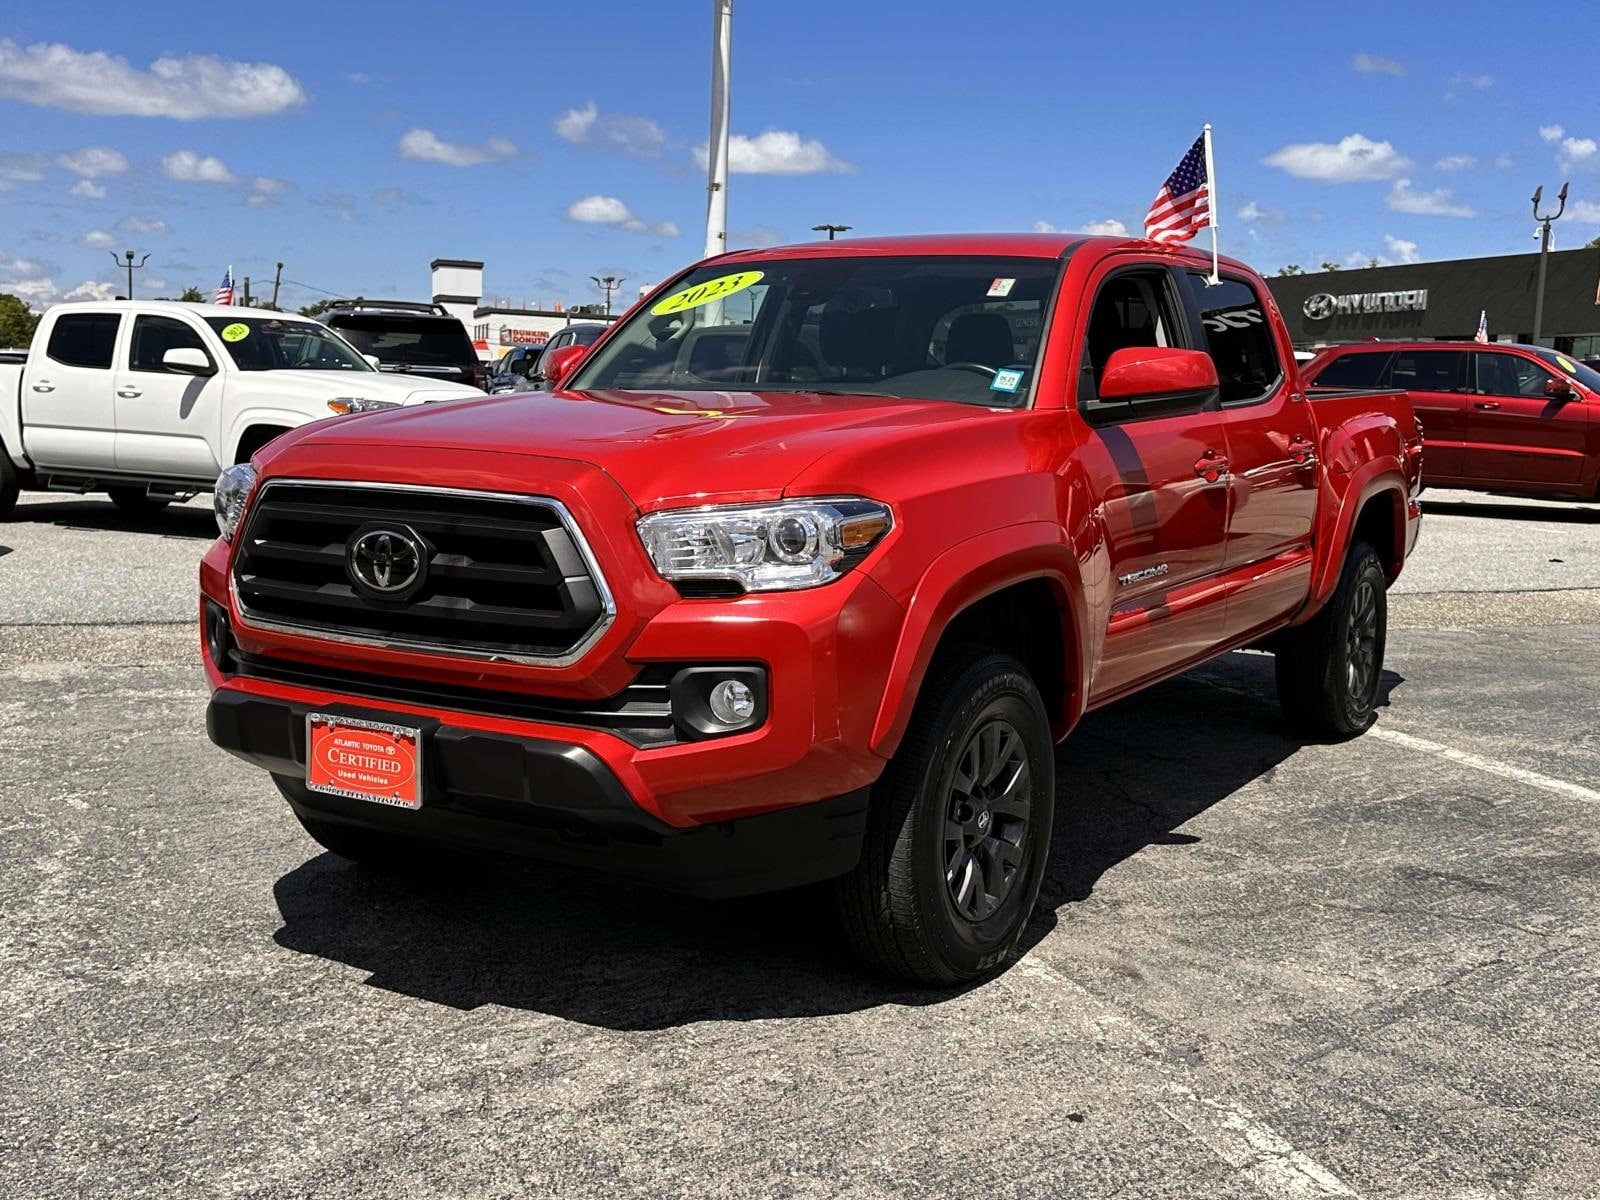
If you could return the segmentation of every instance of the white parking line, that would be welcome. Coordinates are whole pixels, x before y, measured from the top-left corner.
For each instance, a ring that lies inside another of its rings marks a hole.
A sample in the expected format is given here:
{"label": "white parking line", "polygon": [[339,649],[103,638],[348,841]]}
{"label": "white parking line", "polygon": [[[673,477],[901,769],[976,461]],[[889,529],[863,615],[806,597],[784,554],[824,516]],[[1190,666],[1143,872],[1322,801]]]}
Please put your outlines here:
{"label": "white parking line", "polygon": [[1600,802],[1600,792],[1578,784],[1484,757],[1381,726],[1375,726],[1364,735],[1415,751],[1436,755],[1453,762],[1563,796],[1590,802]]}
{"label": "white parking line", "polygon": [[[1317,1200],[1328,1197],[1359,1200],[1358,1194],[1327,1169],[1293,1146],[1271,1126],[1242,1105],[1201,1094],[1175,1079],[1169,1079],[1164,1087],[1169,1098],[1157,1106],[1222,1161],[1242,1175],[1270,1200]],[[1161,1057],[1161,1045],[1151,1035],[1076,982],[1035,957],[1020,958],[1002,980],[1018,974],[1044,984],[1057,993],[1071,993],[1072,1007],[1107,1041],[1149,1053],[1151,1064],[1164,1073],[1175,1074],[1182,1069]]]}

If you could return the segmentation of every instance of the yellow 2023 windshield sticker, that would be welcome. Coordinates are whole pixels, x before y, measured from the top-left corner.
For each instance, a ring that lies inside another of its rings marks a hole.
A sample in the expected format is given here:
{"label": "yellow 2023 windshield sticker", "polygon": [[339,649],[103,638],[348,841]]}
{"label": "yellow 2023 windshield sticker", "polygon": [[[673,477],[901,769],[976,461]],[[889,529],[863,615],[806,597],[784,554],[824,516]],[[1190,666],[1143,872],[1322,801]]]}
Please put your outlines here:
{"label": "yellow 2023 windshield sticker", "polygon": [[231,323],[223,328],[219,333],[223,340],[230,343],[239,341],[247,337],[250,331],[248,325],[241,323]]}
{"label": "yellow 2023 windshield sticker", "polygon": [[763,278],[763,271],[746,271],[713,278],[677,292],[656,303],[650,310],[652,315],[669,315],[705,305],[751,287]]}

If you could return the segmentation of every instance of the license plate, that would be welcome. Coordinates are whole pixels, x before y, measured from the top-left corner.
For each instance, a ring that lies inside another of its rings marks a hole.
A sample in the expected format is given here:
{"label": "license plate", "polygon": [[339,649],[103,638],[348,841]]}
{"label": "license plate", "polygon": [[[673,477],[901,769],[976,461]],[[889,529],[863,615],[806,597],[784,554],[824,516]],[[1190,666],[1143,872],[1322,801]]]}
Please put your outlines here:
{"label": "license plate", "polygon": [[307,786],[313,791],[407,809],[422,807],[422,750],[420,729],[320,713],[307,715]]}

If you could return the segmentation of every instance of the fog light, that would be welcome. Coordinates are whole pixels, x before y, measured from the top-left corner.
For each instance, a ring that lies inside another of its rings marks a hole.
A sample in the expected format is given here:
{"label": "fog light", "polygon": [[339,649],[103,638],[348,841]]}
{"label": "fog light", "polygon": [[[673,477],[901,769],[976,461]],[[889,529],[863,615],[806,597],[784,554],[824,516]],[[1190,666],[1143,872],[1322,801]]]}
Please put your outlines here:
{"label": "fog light", "polygon": [[750,687],[740,680],[728,679],[717,683],[710,692],[709,706],[714,717],[725,725],[738,725],[748,721],[754,713],[756,704],[755,697]]}

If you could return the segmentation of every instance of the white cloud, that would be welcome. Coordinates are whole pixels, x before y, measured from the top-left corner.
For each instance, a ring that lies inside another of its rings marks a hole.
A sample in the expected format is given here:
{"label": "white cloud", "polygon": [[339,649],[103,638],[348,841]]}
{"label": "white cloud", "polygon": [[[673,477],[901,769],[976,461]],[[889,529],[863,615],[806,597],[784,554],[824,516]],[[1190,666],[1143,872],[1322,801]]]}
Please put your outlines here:
{"label": "white cloud", "polygon": [[77,196],[93,199],[103,199],[107,194],[106,186],[95,184],[91,179],[81,179],[70,189],[70,193]]}
{"label": "white cloud", "polygon": [[246,196],[244,202],[246,206],[257,208],[275,206],[278,202],[274,196],[263,194],[251,194]]}
{"label": "white cloud", "polygon": [[1402,64],[1393,59],[1375,56],[1359,51],[1352,57],[1351,64],[1352,69],[1360,73],[1373,74],[1381,74],[1399,77],[1406,75],[1406,70]]}
{"label": "white cloud", "polygon": [[262,176],[256,176],[251,184],[252,190],[262,193],[273,194],[279,194],[287,191],[290,185],[286,181],[272,177]]}
{"label": "white cloud", "polygon": [[1287,218],[1281,210],[1265,209],[1261,208],[1258,203],[1252,200],[1239,210],[1237,215],[1239,220],[1248,223],[1283,224]]}
{"label": "white cloud", "polygon": [[1124,223],[1116,219],[1106,219],[1089,222],[1077,231],[1089,235],[1106,236],[1126,236],[1128,231]]}
{"label": "white cloud", "polygon": [[1502,152],[1496,156],[1494,163],[1497,168],[1503,169],[1510,168],[1514,162],[1513,156],[1508,152]]}
{"label": "white cloud", "polygon": [[1565,216],[1570,219],[1583,224],[1600,224],[1600,203],[1583,200],[1578,200],[1570,203]]}
{"label": "white cloud", "polygon": [[646,233],[662,237],[679,237],[679,229],[672,222],[647,223],[636,216],[623,201],[615,197],[592,195],[580,199],[569,205],[566,214],[568,220],[580,223],[604,225],[636,233]]}
{"label": "white cloud", "polygon": [[[771,129],[756,136],[732,135],[729,140],[729,172],[735,174],[803,175],[821,173],[853,173],[858,167],[837,157],[819,140],[802,138],[797,132]],[[705,144],[694,148],[694,160],[703,171],[708,166],[708,151]]]}
{"label": "white cloud", "polygon": [[0,191],[5,191],[15,184],[25,182],[36,182],[42,179],[47,165],[44,155],[35,153],[31,154],[0,152]]}
{"label": "white cloud", "polygon": [[1032,226],[1032,231],[1036,233],[1045,234],[1063,232],[1065,230],[1060,229],[1049,222],[1044,220],[1036,220]]}
{"label": "white cloud", "polygon": [[1413,165],[1387,141],[1373,141],[1356,132],[1335,143],[1303,143],[1286,145],[1263,160],[1269,165],[1275,166],[1296,177],[1337,183],[1391,179]]}
{"label": "white cloud", "polygon": [[1476,165],[1478,158],[1469,154],[1456,154],[1440,158],[1435,164],[1435,169],[1446,172],[1467,169]]}
{"label": "white cloud", "polygon": [[439,163],[457,167],[466,167],[513,157],[519,152],[514,144],[504,138],[490,138],[481,146],[462,145],[443,141],[430,130],[414,128],[401,135],[397,147],[401,159]]}
{"label": "white cloud", "polygon": [[1539,126],[1539,133],[1542,139],[1549,143],[1554,143],[1559,141],[1565,132],[1564,128],[1558,124]]}
{"label": "white cloud", "polygon": [[766,225],[756,225],[747,229],[728,232],[728,249],[763,248],[779,245],[787,239],[786,231],[780,228]]}
{"label": "white cloud", "polygon": [[114,246],[116,242],[115,237],[108,232],[101,230],[89,230],[76,239],[77,244],[87,249],[108,249]]}
{"label": "white cloud", "polygon": [[1562,141],[1557,163],[1564,169],[1585,162],[1593,157],[1600,148],[1595,139],[1567,137]]}
{"label": "white cloud", "polygon": [[617,151],[637,157],[658,157],[666,142],[666,134],[660,125],[649,118],[619,114],[600,114],[595,102],[591,100],[584,107],[570,109],[551,123],[558,137],[574,145]]}
{"label": "white cloud", "polygon": [[276,114],[307,102],[303,87],[281,67],[265,63],[240,63],[209,56],[166,57],[153,61],[148,70],[136,69],[126,59],[100,51],[83,53],[63,44],[41,43],[23,46],[9,39],[0,39],[0,96],[39,106],[99,115],[159,116],[180,119],[257,117]]}
{"label": "white cloud", "polygon": [[89,146],[57,156],[56,164],[85,179],[111,175],[119,175],[128,171],[129,161],[122,153],[107,147]]}
{"label": "white cloud", "polygon": [[146,235],[163,235],[168,234],[172,231],[165,220],[160,218],[142,218],[130,215],[122,219],[118,224],[118,228],[123,231]]}
{"label": "white cloud", "polygon": [[231,184],[235,182],[235,178],[227,166],[218,157],[198,155],[195,151],[184,149],[165,156],[161,159],[163,172],[168,178],[181,182],[199,182],[221,184]]}
{"label": "white cloud", "polygon": [[1384,261],[1405,264],[1416,263],[1422,261],[1416,242],[1402,239],[1386,234],[1384,238],[1385,245],[1391,258]]}
{"label": "white cloud", "polygon": [[1386,199],[1386,206],[1392,211],[1411,214],[1459,217],[1471,217],[1476,215],[1473,209],[1452,199],[1451,189],[1442,188],[1424,191],[1413,189],[1408,178],[1400,178],[1395,181]]}
{"label": "white cloud", "polygon": [[106,301],[115,299],[118,294],[117,288],[114,284],[92,281],[85,281],[61,296],[62,301]]}

